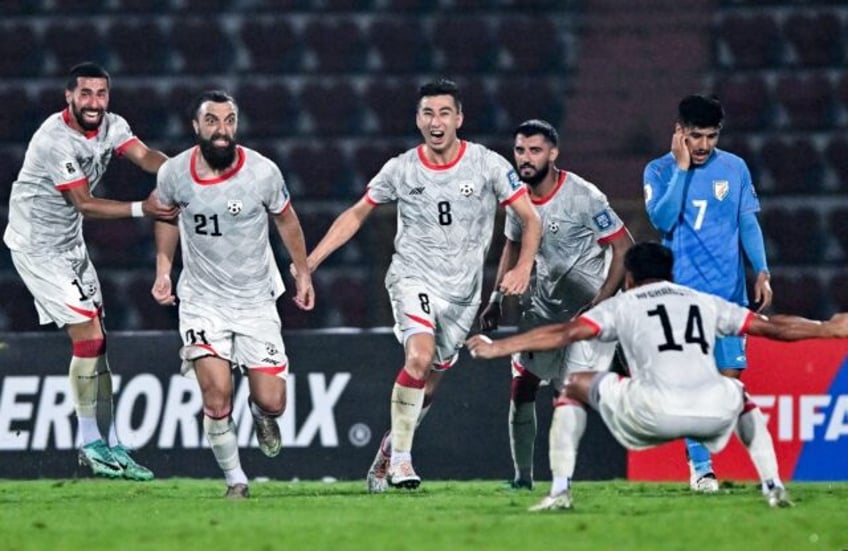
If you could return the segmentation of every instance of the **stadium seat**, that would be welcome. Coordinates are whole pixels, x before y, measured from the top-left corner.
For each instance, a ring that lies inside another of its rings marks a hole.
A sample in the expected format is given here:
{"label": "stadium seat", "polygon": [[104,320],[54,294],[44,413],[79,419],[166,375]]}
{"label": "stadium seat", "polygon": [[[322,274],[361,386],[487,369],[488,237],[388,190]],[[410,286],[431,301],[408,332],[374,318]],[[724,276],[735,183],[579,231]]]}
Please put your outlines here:
{"label": "stadium seat", "polygon": [[[143,330],[166,330],[173,331],[178,330],[178,309],[173,306],[164,306],[157,303],[152,296],[150,292],[154,282],[155,276],[152,270],[146,272],[140,271],[132,273],[126,286],[126,293],[121,299],[131,307],[138,321],[133,325],[138,329]],[[176,288],[176,276],[175,278],[174,289]],[[177,357],[175,352],[175,362]]]}
{"label": "stadium seat", "polygon": [[796,12],[789,15],[783,22],[783,34],[797,57],[797,65],[804,67],[833,66],[841,65],[845,59],[845,49],[846,45],[841,27],[840,19],[835,11],[818,10],[811,12]]}
{"label": "stadium seat", "polygon": [[458,85],[462,93],[463,109],[464,114],[463,125],[461,131],[462,135],[473,135],[498,133],[497,106],[487,90],[483,79],[472,77],[467,79],[459,79]]}
{"label": "stadium seat", "polygon": [[310,19],[304,30],[303,37],[304,44],[315,57],[316,65],[311,70],[317,73],[333,72],[356,73],[365,70],[367,59],[367,45],[358,25],[354,19],[345,17],[341,18],[328,18],[323,17]]}
{"label": "stadium seat", "polygon": [[764,130],[772,118],[773,111],[766,82],[758,75],[751,76],[734,76],[723,79],[717,84],[715,92],[721,101],[726,113],[726,119],[725,124],[728,131],[737,130]]}
{"label": "stadium seat", "polygon": [[501,130],[509,132],[522,121],[532,118],[540,118],[549,122],[556,128],[560,128],[564,115],[565,93],[556,83],[545,80],[529,80],[522,78],[504,78],[499,80],[494,95],[496,104],[502,108],[506,115],[506,121],[507,127]]}
{"label": "stadium seat", "polygon": [[778,262],[782,264],[815,264],[821,262],[825,241],[821,226],[819,212],[813,208],[805,207],[794,210],[790,210],[783,207],[777,207],[766,210],[761,218],[764,233],[776,246],[776,250],[769,248],[769,253],[775,255]]}
{"label": "stadium seat", "polygon": [[155,260],[154,251],[152,223],[145,219],[126,218],[114,220],[87,220],[84,224],[84,232],[92,261],[97,266],[106,266],[124,268],[142,268],[153,265]]}
{"label": "stadium seat", "polygon": [[848,207],[838,207],[829,212],[828,217],[828,229],[830,234],[838,243],[842,250],[843,258],[848,259]]}
{"label": "stadium seat", "polygon": [[336,314],[340,318],[337,325],[352,327],[364,327],[368,325],[368,314],[370,300],[366,281],[361,278],[346,275],[335,278],[328,290],[332,299],[333,307]]}
{"label": "stadium seat", "polygon": [[[15,15],[27,15],[39,13],[43,8],[43,0],[5,0],[0,3],[0,15],[4,16]],[[7,50],[0,50],[5,52]]]}
{"label": "stadium seat", "polygon": [[299,188],[305,197],[321,199],[346,198],[351,196],[350,184],[345,155],[339,147],[327,141],[314,144],[297,143],[288,151],[288,171],[292,179],[296,179],[299,184]]}
{"label": "stadium seat", "polygon": [[359,134],[362,130],[364,119],[363,109],[356,91],[348,80],[336,80],[321,82],[313,80],[308,82],[301,90],[299,98],[300,105],[309,113],[313,134],[326,135]]}
{"label": "stadium seat", "polygon": [[848,140],[840,136],[832,135],[830,140],[824,151],[824,156],[835,176],[838,189],[843,192],[848,192]]}
{"label": "stadium seat", "polygon": [[729,13],[722,18],[717,25],[716,36],[719,48],[726,48],[728,55],[726,66],[723,55],[719,57],[718,62],[730,69],[747,69],[766,68],[776,66],[782,61],[782,42],[779,29],[776,20],[769,11],[752,15],[745,15],[734,13]]}
{"label": "stadium seat", "polygon": [[78,14],[87,14],[96,13],[104,11],[106,0],[52,0],[51,13],[58,14],[67,14],[71,15]]}
{"label": "stadium seat", "polygon": [[[771,310],[776,313],[798,315],[810,318],[821,318],[827,315],[824,311],[827,300],[824,287],[817,276],[809,274],[784,275],[780,273],[772,275],[771,285],[774,292]],[[749,297],[753,301],[753,296]]]}
{"label": "stadium seat", "polygon": [[848,117],[848,71],[841,71],[838,75],[838,77],[833,87],[834,95],[834,99],[843,113],[843,117]]}
{"label": "stadium seat", "polygon": [[65,76],[71,67],[85,60],[97,62],[104,66],[108,66],[108,52],[98,28],[95,24],[74,19],[66,20],[57,18],[49,21],[43,36],[45,48],[55,59],[53,74],[59,76]]}
{"label": "stadium seat", "polygon": [[178,10],[191,14],[200,13],[213,14],[228,11],[233,5],[235,0],[182,0],[178,5]]}
{"label": "stadium seat", "polygon": [[834,126],[836,114],[830,83],[827,77],[819,74],[811,75],[788,75],[780,77],[775,90],[777,100],[787,116],[787,126],[793,129],[812,130],[826,129]]}
{"label": "stadium seat", "polygon": [[120,15],[142,13],[161,14],[166,12],[171,8],[171,4],[170,0],[112,0],[113,13],[120,14]]}
{"label": "stadium seat", "polygon": [[175,52],[183,62],[178,67],[178,73],[200,75],[225,73],[231,70],[235,59],[235,48],[226,32],[216,18],[174,18],[169,40]]}
{"label": "stadium seat", "polygon": [[432,0],[384,0],[384,9],[387,10],[413,12],[422,12],[427,10],[432,7]]}
{"label": "stadium seat", "polygon": [[156,22],[151,20],[128,20],[117,18],[109,27],[107,33],[107,42],[118,63],[115,72],[122,75],[155,75],[169,72],[170,48],[164,32]]}
{"label": "stadium seat", "polygon": [[264,84],[260,84],[249,79],[242,82],[235,95],[236,100],[243,103],[244,107],[239,115],[241,123],[240,130],[244,135],[256,138],[276,137],[295,134],[299,131],[299,112],[295,97],[287,86],[280,81]]}
{"label": "stadium seat", "polygon": [[433,21],[432,32],[437,39],[433,41],[433,45],[436,62],[436,68],[447,74],[455,75],[459,74],[490,71],[495,67],[498,56],[498,45],[493,41],[486,18],[479,16],[452,16],[436,16]]}
{"label": "stadium seat", "polygon": [[119,83],[114,88],[110,96],[110,110],[120,115],[126,119],[135,134],[145,143],[165,137],[168,130],[169,111],[157,89],[151,86],[127,86]]}
{"label": "stadium seat", "polygon": [[774,192],[782,194],[808,194],[822,191],[824,174],[822,160],[816,148],[810,141],[805,139],[789,140],[774,138],[766,141],[763,145],[760,152],[763,169],[769,173],[774,184]]}
{"label": "stadium seat", "polygon": [[352,167],[354,174],[353,191],[354,195],[363,194],[368,183],[379,171],[388,160],[404,151],[403,147],[395,141],[385,142],[360,141],[352,154]]}
{"label": "stadium seat", "polygon": [[[0,150],[0,205],[7,206],[11,192],[12,184],[17,177],[23,162],[24,152],[22,148],[18,147],[5,147]],[[3,116],[0,116],[1,121]]]}
{"label": "stadium seat", "polygon": [[401,80],[374,78],[367,85],[363,94],[363,100],[378,122],[377,133],[384,136],[407,135],[417,131],[415,124],[415,110],[418,88],[412,80]]}
{"label": "stadium seat", "polygon": [[[0,89],[0,103],[3,107],[0,111],[0,141],[10,143],[27,143],[33,133],[41,122],[43,117],[34,109],[26,93],[17,87]],[[44,113],[45,118],[49,113]]]}
{"label": "stadium seat", "polygon": [[848,311],[848,272],[842,271],[836,273],[830,278],[828,286],[828,293],[831,300],[832,306],[836,311],[844,312]]}
{"label": "stadium seat", "polygon": [[0,78],[15,78],[39,76],[43,70],[44,58],[44,53],[41,40],[31,23],[24,22],[22,23],[13,23],[0,27],[0,52],[4,52],[0,59]]}
{"label": "stadium seat", "polygon": [[426,72],[431,69],[432,57],[431,53],[432,47],[427,38],[423,26],[423,19],[406,16],[376,17],[372,22],[368,33],[370,42],[379,55],[382,70],[384,74],[415,73]]}
{"label": "stadium seat", "polygon": [[760,182],[760,165],[759,152],[753,145],[751,140],[741,133],[732,133],[728,135],[722,134],[718,147],[734,154],[743,159],[748,167],[755,187],[758,193],[762,193],[771,191],[761,187]]}
{"label": "stadium seat", "polygon": [[4,300],[0,302],[0,320],[4,320],[5,329],[11,331],[35,331],[41,328],[38,322],[38,317],[32,296],[16,273],[12,277],[4,278],[2,282],[4,293]]}
{"label": "stadium seat", "polygon": [[250,60],[249,71],[253,74],[271,74],[299,72],[302,68],[304,55],[304,49],[298,31],[289,23],[288,18],[276,17],[274,18],[256,18],[243,21],[239,33],[242,42],[249,53]]}
{"label": "stadium seat", "polygon": [[508,62],[503,67],[511,71],[524,74],[528,73],[535,74],[557,70],[562,70],[567,56],[564,45],[556,39],[560,34],[550,16],[541,14],[537,16],[501,17],[496,32],[496,40],[501,46],[507,55]]}

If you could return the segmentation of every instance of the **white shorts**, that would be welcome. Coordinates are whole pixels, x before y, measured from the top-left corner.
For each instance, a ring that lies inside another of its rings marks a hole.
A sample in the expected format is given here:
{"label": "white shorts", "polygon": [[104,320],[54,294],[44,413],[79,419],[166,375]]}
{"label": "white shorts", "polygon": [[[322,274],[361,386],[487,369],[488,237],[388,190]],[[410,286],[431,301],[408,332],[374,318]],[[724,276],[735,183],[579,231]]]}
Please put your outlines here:
{"label": "white shorts", "polygon": [[456,304],[441,298],[428,286],[416,281],[406,279],[397,282],[388,287],[389,296],[395,321],[394,332],[398,340],[403,344],[413,335],[420,333],[428,333],[434,335],[436,343],[436,351],[434,363],[434,369],[440,370],[449,368],[456,362],[458,355],[476,318],[479,304],[467,305]]}
{"label": "white shorts", "polygon": [[632,450],[645,449],[685,437],[699,441],[712,453],[717,453],[725,447],[735,428],[744,403],[744,388],[740,382],[723,376],[713,388],[699,390],[697,395],[693,394],[691,403],[704,402],[704,395],[709,393],[709,403],[716,405],[708,412],[701,408],[694,415],[684,410],[671,411],[663,404],[662,393],[655,388],[638,381],[607,372],[595,378],[591,393],[591,404],[599,413],[612,434],[621,445]]}
{"label": "white shorts", "polygon": [[232,368],[259,370],[286,379],[288,371],[288,361],[281,333],[281,323],[275,304],[271,302],[251,309],[244,310],[217,308],[209,304],[194,302],[181,302],[179,308],[179,322],[183,345],[179,352],[182,362],[181,370],[184,375],[193,375],[194,360],[209,356],[219,357],[230,362]]}
{"label": "white shorts", "polygon": [[[520,352],[512,355],[512,371],[513,377],[520,375],[522,369],[527,370],[543,380],[549,381],[557,390],[561,389],[568,374],[577,372],[592,371],[604,372],[609,370],[615,353],[616,342],[603,342],[596,340],[588,340],[574,343],[563,349],[541,352]],[[521,333],[530,329],[555,322],[541,318],[529,312],[521,317],[518,328]]]}
{"label": "white shorts", "polygon": [[102,315],[102,296],[97,273],[83,244],[68,251],[57,253],[32,254],[19,251],[11,251],[12,260],[21,278],[33,297],[40,324],[54,323],[59,327],[66,325],[85,323]]}

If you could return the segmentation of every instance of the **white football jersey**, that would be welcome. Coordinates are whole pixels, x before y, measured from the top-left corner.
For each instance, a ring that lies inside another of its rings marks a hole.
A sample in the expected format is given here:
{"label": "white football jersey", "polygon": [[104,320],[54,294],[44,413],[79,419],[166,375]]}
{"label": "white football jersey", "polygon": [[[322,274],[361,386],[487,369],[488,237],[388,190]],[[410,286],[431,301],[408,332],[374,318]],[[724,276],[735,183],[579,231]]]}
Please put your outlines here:
{"label": "white football jersey", "polygon": [[715,383],[723,378],[716,366],[713,353],[716,336],[740,335],[744,333],[754,314],[747,309],[710,294],[703,293],[666,281],[661,281],[640,286],[606,300],[583,315],[580,319],[596,328],[598,340],[607,341],[620,341],[633,381],[657,390],[658,400],[668,412],[705,413],[715,408],[712,389],[719,395],[725,396],[723,388]]}
{"label": "white football jersey", "polygon": [[[609,266],[607,249],[603,246],[625,230],[624,224],[609,204],[606,197],[596,186],[573,173],[561,171],[557,186],[549,195],[543,198],[530,197],[541,218],[542,239],[536,258],[533,277],[530,287],[521,300],[523,309],[536,313],[539,317],[553,321],[567,320],[594,297],[606,278]],[[521,242],[522,226],[515,213],[509,212],[505,224],[504,235],[512,241]]]}
{"label": "white football jersey", "polygon": [[179,299],[186,301],[197,301],[236,308],[248,308],[260,303],[274,300],[284,292],[283,282],[273,254],[269,239],[269,214],[279,214],[290,205],[290,197],[279,168],[270,160],[253,150],[239,146],[237,150],[238,162],[232,170],[214,179],[201,180],[195,171],[199,147],[193,147],[166,161],[158,172],[158,193],[163,204],[177,204],[180,208],[179,223],[182,258],[182,269],[177,289]]}
{"label": "white football jersey", "polygon": [[99,129],[82,134],[71,128],[68,122],[70,114],[67,110],[50,115],[34,134],[29,143],[21,169],[11,191],[8,225],[3,239],[10,249],[24,252],[65,251],[84,244],[82,230],[83,217],[72,204],[67,202],[61,192],[87,182],[92,191],[97,186],[114,153],[120,153],[136,139],[125,119],[113,113],[105,113]]}
{"label": "white football jersey", "polygon": [[505,206],[526,192],[515,171],[506,159],[481,145],[462,140],[458,158],[448,165],[434,166],[425,159],[422,146],[412,149],[388,161],[368,185],[365,199],[375,205],[396,201],[398,214],[394,256],[386,277],[387,286],[399,279],[413,279],[429,284],[433,292],[454,303],[469,304],[480,302],[484,262],[492,237],[496,210],[499,203]]}

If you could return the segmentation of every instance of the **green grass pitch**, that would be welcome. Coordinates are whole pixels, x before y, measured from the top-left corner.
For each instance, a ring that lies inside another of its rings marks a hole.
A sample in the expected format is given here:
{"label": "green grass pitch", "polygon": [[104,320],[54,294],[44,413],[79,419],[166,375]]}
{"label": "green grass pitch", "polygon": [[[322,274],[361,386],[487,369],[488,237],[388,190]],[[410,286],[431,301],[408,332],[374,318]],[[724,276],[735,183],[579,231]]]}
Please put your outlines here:
{"label": "green grass pitch", "polygon": [[379,495],[366,494],[363,482],[252,482],[250,500],[234,502],[223,499],[223,481],[172,479],[143,483],[89,479],[68,480],[0,481],[0,548],[6,551],[29,550],[221,550],[381,550],[404,551],[427,550],[654,550],[659,549],[704,550],[848,550],[848,483],[795,483],[788,486],[796,506],[790,509],[770,509],[753,484],[724,483],[718,495],[693,495],[684,484],[609,482],[577,482],[574,491],[575,509],[563,512],[529,513],[526,509],[540,499],[549,485],[543,482],[534,492],[506,490],[501,483],[489,481],[426,481],[418,491],[393,491]]}

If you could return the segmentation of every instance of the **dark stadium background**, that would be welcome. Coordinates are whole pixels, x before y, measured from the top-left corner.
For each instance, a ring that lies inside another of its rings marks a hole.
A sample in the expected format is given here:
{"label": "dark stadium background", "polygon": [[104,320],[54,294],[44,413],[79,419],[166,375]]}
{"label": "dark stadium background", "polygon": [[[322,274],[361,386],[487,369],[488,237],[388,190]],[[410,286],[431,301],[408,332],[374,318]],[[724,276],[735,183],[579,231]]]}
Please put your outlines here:
{"label": "dark stadium background", "polygon": [[[286,176],[311,249],[338,213],[360,197],[368,180],[388,158],[420,142],[413,118],[418,84],[437,76],[453,77],[463,89],[466,119],[460,137],[484,143],[510,158],[511,131],[524,118],[546,118],[561,131],[560,167],[580,174],[604,190],[637,239],[655,238],[642,207],[642,167],[668,150],[678,99],[693,92],[716,93],[728,113],[720,144],[748,161],[762,204],[761,218],[775,290],[774,309],[821,318],[848,307],[848,135],[848,6],[837,1],[514,0],[2,0],[0,10],[0,226],[5,227],[9,193],[30,136],[47,115],[64,108],[64,74],[81,60],[95,60],[112,71],[113,87],[110,109],[124,116],[143,141],[172,155],[194,143],[185,111],[191,96],[206,88],[223,88],[234,94],[241,107],[240,141],[277,161]],[[382,279],[391,255],[395,212],[382,206],[352,242],[329,259],[315,277],[318,305],[313,313],[299,312],[285,296],[279,303],[285,328],[384,327],[392,323]],[[85,223],[86,240],[103,284],[109,331],[150,330],[176,331],[176,310],[159,307],[149,295],[154,266],[151,227],[146,219]],[[32,300],[14,270],[6,248],[0,246],[0,332],[39,331]],[[140,199],[152,189],[155,180],[124,160],[111,164],[97,192],[116,199]],[[488,292],[502,241],[499,224],[487,265]],[[498,446],[505,447],[506,415],[500,411]],[[502,393],[492,398],[505,407],[508,381],[504,365]],[[498,459],[508,467],[507,449],[498,449]],[[383,379],[399,366],[380,366]],[[288,264],[278,243],[281,265]]]}

